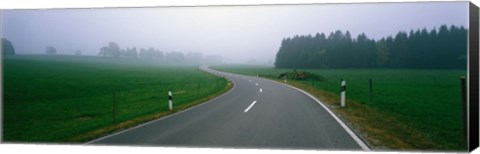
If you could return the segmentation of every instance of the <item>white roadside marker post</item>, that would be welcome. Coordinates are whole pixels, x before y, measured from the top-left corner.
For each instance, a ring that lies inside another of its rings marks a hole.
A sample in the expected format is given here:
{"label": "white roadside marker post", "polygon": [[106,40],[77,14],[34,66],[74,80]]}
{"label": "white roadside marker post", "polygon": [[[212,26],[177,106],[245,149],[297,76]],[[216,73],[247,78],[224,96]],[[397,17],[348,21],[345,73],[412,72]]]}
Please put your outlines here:
{"label": "white roadside marker post", "polygon": [[168,91],[168,95],[169,101],[168,100],[169,106],[169,110],[172,110],[172,92],[170,91]]}
{"label": "white roadside marker post", "polygon": [[341,95],[340,99],[341,107],[345,107],[345,97],[346,93],[345,95],[346,91],[346,81],[342,79],[341,80],[341,90],[340,88]]}

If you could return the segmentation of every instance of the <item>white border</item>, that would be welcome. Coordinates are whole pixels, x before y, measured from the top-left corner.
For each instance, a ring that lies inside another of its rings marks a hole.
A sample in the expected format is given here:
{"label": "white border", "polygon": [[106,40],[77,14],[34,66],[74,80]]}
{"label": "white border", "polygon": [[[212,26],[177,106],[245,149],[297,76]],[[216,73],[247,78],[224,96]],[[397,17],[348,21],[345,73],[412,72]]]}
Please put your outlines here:
{"label": "white border", "polygon": [[[128,0],[96,0],[94,4],[93,2],[88,0],[2,0],[0,7],[0,9],[40,9],[63,8],[92,8],[115,7],[144,7],[167,6],[201,6],[224,5],[254,5],[287,4],[305,4],[320,3],[324,4],[341,3],[352,3],[375,2],[430,2],[427,0],[184,0],[180,1],[176,0],[164,0],[160,1],[150,0],[134,0],[136,1]],[[448,1],[467,1],[465,0],[433,0],[437,2]]]}
{"label": "white border", "polygon": [[[376,2],[424,2],[429,0],[184,0],[180,1],[176,0],[163,0],[159,1],[151,0],[98,0],[94,1],[88,0],[0,0],[0,9],[19,9],[64,8],[88,8],[111,7],[121,6],[130,7],[174,6],[194,6],[217,5],[228,5],[283,4],[298,4],[321,3],[353,3]],[[282,150],[246,149],[222,149],[188,148],[170,148],[159,147],[155,148],[141,147],[105,147],[83,146],[48,145],[16,144],[6,144],[0,142],[0,153],[24,152],[39,153],[64,153],[64,148],[68,148],[68,153],[75,153],[84,154],[89,152],[98,153],[118,153],[122,154],[127,153],[153,153],[157,154],[158,152],[169,153],[173,152],[178,153],[224,153],[226,152],[239,154],[252,153],[260,153],[264,154],[281,153],[314,153],[316,154],[320,151]],[[354,153],[356,152],[342,151],[328,151],[328,153],[344,154],[347,153]],[[471,0],[475,5],[480,6],[480,0]],[[390,153],[407,153],[405,152],[387,152]],[[478,154],[480,150],[476,150],[474,153]],[[409,153],[421,153],[419,152],[406,152]],[[386,152],[374,152],[377,153],[388,153]],[[447,1],[445,0],[434,0],[437,1]],[[454,152],[446,152],[450,153]]]}

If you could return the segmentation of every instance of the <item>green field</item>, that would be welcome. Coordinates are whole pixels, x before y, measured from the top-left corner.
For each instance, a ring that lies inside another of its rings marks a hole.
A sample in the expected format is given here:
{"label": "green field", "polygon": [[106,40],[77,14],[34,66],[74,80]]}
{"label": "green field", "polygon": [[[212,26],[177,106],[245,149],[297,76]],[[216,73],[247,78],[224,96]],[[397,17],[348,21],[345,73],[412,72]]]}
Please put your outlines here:
{"label": "green field", "polygon": [[[309,69],[303,70],[297,69],[297,71],[308,71],[324,77],[327,81],[289,81],[289,83],[318,95],[321,100],[326,100],[330,105],[334,106],[338,104],[340,85],[340,79],[345,79],[347,83],[347,108],[334,107],[335,111],[352,123],[356,130],[360,130],[366,133],[361,135],[366,138],[374,148],[382,149],[459,150],[465,150],[466,146],[463,137],[460,76],[466,76],[466,70],[415,70],[393,69]],[[218,70],[250,75],[268,75],[277,76],[292,69],[277,69],[269,67],[242,65],[225,65],[213,67]],[[369,102],[369,79],[373,79],[373,102]]]}
{"label": "green field", "polygon": [[[106,58],[99,57],[79,56],[46,56],[34,55],[28,56],[24,55],[3,58],[3,139],[7,142],[84,142],[99,136],[154,119],[201,102],[220,94],[228,89],[226,80],[198,70],[196,66],[178,66],[160,63],[153,59]],[[167,90],[173,90],[174,111],[168,111],[168,99]],[[116,96],[116,120],[112,122],[112,106],[113,92]]]}

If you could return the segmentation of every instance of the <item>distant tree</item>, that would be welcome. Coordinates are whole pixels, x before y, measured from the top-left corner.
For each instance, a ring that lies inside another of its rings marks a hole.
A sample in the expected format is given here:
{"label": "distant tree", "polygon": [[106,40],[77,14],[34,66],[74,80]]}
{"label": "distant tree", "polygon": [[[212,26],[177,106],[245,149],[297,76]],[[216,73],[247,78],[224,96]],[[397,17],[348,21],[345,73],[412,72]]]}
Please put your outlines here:
{"label": "distant tree", "polygon": [[147,49],[141,48],[140,51],[139,56],[143,58],[163,58],[163,52],[159,50],[152,47],[151,47]]}
{"label": "distant tree", "polygon": [[121,53],[120,48],[118,44],[114,42],[110,42],[108,46],[111,54],[111,56],[115,57],[119,57]]}
{"label": "distant tree", "polygon": [[129,48],[125,49],[120,49],[119,52],[119,57],[126,57],[127,53],[127,49]]}
{"label": "distant tree", "polygon": [[99,54],[97,55],[102,56],[106,57],[110,55],[109,50],[109,48],[105,46],[103,47],[101,47],[100,50]]}
{"label": "distant tree", "polygon": [[57,50],[53,47],[51,46],[47,46],[46,49],[46,53],[49,54],[56,54],[57,52]]}
{"label": "distant tree", "polygon": [[119,56],[123,53],[122,52],[118,44],[114,42],[110,42],[108,45],[108,46],[101,47],[100,50],[99,54],[98,55],[106,57],[121,57]]}
{"label": "distant tree", "polygon": [[131,49],[129,53],[130,57],[134,57],[137,58],[138,57],[138,53],[135,47]]}
{"label": "distant tree", "polygon": [[127,48],[126,51],[125,56],[128,57],[132,57],[137,58],[138,56],[138,54],[135,47],[131,48]]}
{"label": "distant tree", "polygon": [[385,39],[381,39],[380,41],[376,43],[376,62],[379,67],[383,67],[388,63],[390,56],[390,52],[387,46],[386,41]]}
{"label": "distant tree", "polygon": [[15,50],[13,44],[8,40],[4,38],[0,39],[2,40],[2,49],[1,47],[2,51],[2,55],[5,56],[15,55]]}
{"label": "distant tree", "polygon": [[80,50],[77,50],[75,53],[75,55],[79,56],[83,54],[82,53]]}
{"label": "distant tree", "polygon": [[148,47],[147,53],[148,57],[156,57],[156,50],[154,48],[150,47],[149,49]]}
{"label": "distant tree", "polygon": [[171,52],[167,52],[165,55],[165,60],[172,62],[184,62],[185,58],[184,53],[182,52],[177,51],[173,51]]}
{"label": "distant tree", "polygon": [[146,49],[142,48],[140,48],[139,50],[139,54],[138,52],[139,57],[144,58],[148,57],[148,54]]}
{"label": "distant tree", "polygon": [[156,53],[155,57],[158,58],[163,59],[164,57],[164,53],[162,51],[158,50],[156,50],[156,52],[154,53]]}

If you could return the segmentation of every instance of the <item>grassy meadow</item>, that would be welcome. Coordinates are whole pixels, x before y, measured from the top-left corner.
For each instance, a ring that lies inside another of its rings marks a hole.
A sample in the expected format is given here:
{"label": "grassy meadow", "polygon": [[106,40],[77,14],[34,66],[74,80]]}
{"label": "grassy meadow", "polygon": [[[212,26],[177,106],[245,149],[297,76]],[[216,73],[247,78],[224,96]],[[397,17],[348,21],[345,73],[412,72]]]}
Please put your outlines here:
{"label": "grassy meadow", "polygon": [[[297,69],[297,71],[308,71],[324,77],[326,81],[287,81],[292,85],[303,89],[313,94],[326,103],[351,126],[375,149],[434,150],[466,150],[466,144],[463,138],[461,94],[460,76],[466,76],[466,70],[417,70],[395,69]],[[212,67],[217,70],[250,75],[268,75],[277,76],[281,73],[294,71],[290,69],[276,69],[272,67],[241,65],[224,65]],[[345,108],[339,108],[340,79],[346,79],[346,92],[347,102]],[[373,101],[370,101],[369,86],[369,79],[373,79]]]}
{"label": "grassy meadow", "polygon": [[[198,70],[197,66],[182,66],[166,64],[162,64],[153,59],[106,58],[83,56],[71,56],[22,55],[3,58],[3,138],[5,142],[50,142],[61,143],[84,142],[103,135],[163,116],[207,100],[228,90],[227,80]],[[170,89],[173,93],[174,111],[168,111],[168,98],[167,93]],[[116,120],[112,121],[112,105],[113,93],[115,93],[115,100]]]}

